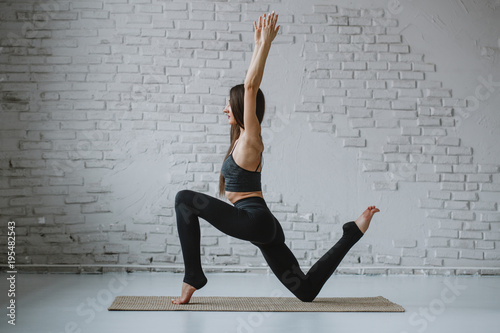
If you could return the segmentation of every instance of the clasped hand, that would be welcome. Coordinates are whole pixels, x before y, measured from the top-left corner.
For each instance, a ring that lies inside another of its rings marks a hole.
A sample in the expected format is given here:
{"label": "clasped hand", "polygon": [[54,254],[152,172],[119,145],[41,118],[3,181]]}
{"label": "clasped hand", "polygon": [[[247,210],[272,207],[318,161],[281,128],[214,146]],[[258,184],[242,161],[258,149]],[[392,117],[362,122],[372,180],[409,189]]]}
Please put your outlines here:
{"label": "clasped hand", "polygon": [[280,26],[276,26],[278,15],[273,12],[268,15],[264,14],[261,16],[259,16],[258,22],[254,21],[255,33],[255,45],[260,44],[269,43],[269,44],[273,41],[276,36]]}

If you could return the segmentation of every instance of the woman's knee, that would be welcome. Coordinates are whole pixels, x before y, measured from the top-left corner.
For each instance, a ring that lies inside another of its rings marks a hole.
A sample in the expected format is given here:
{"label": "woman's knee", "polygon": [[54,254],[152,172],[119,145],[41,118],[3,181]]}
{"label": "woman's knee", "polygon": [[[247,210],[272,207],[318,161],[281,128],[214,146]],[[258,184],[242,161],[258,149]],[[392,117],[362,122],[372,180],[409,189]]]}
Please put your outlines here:
{"label": "woman's knee", "polygon": [[293,274],[293,273],[288,276],[288,282],[292,282],[292,284],[285,284],[288,288],[297,298],[303,302],[312,302],[316,297],[318,293],[313,285],[312,285],[310,280],[305,276],[301,272],[299,267],[293,267],[292,270],[300,271],[300,274]]}
{"label": "woman's knee", "polygon": [[316,295],[312,295],[311,293],[298,293],[297,292],[296,297],[303,302],[312,302],[316,297]]}
{"label": "woman's knee", "polygon": [[178,191],[175,197],[175,206],[177,206],[181,204],[188,204],[193,200],[193,196],[195,192],[190,190],[181,190],[179,191]]}
{"label": "woman's knee", "polygon": [[295,283],[293,286],[288,286],[289,290],[300,300],[303,302],[312,302],[316,298],[317,292],[315,292],[314,288],[311,284],[309,280],[304,276],[295,276],[295,279],[293,279]]}
{"label": "woman's knee", "polygon": [[182,205],[188,208],[196,210],[200,210],[204,209],[209,205],[210,201],[210,197],[202,193],[190,190],[181,190],[176,194],[175,201],[175,206],[178,207]]}

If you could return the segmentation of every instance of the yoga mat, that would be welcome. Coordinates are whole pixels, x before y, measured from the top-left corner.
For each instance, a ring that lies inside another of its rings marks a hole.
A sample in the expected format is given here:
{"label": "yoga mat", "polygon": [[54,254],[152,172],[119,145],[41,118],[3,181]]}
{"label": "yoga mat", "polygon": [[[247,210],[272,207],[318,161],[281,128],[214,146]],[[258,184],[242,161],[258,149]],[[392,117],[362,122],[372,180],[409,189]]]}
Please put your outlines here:
{"label": "yoga mat", "polygon": [[396,304],[381,296],[373,297],[347,297],[325,298],[317,298],[312,302],[303,302],[293,297],[192,297],[188,304],[178,305],[172,304],[171,300],[178,297],[172,296],[117,296],[113,302],[108,308],[109,311],[204,311],[257,312],[263,311],[264,312],[403,312],[406,310],[401,306]]}

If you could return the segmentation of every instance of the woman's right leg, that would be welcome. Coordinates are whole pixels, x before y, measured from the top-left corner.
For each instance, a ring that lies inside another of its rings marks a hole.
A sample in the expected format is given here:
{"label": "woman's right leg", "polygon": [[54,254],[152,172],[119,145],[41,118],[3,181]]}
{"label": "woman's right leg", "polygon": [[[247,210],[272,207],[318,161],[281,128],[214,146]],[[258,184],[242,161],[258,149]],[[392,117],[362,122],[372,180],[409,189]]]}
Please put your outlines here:
{"label": "woman's right leg", "polygon": [[199,221],[199,217],[204,219],[222,232],[236,238],[253,242],[255,244],[269,243],[275,237],[276,227],[272,220],[272,215],[266,214],[267,208],[263,199],[257,198],[249,198],[248,202],[256,202],[253,209],[240,209],[223,201],[205,194],[183,189],[177,193],[175,200],[175,209],[177,221],[177,226],[184,260],[185,272],[184,282],[197,289],[201,288],[208,282],[203,272],[200,253],[200,241],[201,235]]}

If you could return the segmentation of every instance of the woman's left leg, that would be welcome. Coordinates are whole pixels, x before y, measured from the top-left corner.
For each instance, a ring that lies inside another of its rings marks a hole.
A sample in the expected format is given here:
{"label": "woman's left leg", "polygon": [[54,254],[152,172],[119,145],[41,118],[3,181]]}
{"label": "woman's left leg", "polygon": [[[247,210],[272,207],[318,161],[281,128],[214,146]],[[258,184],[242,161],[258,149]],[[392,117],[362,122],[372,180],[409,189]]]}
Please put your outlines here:
{"label": "woman's left leg", "polygon": [[296,297],[305,302],[311,302],[317,295],[343,259],[350,249],[361,239],[368,228],[373,215],[380,210],[374,206],[369,206],[356,221],[347,222],[343,226],[343,235],[332,248],[323,255],[311,268],[306,275],[303,273],[296,258],[284,242],[284,236],[278,221],[275,217],[274,219],[277,226],[276,238],[270,244],[255,244],[259,247],[270,267],[277,277]]}
{"label": "woman's left leg", "polygon": [[363,234],[354,222],[349,222],[343,225],[343,234],[336,244],[319,259],[311,268],[306,275],[304,274],[295,256],[284,242],[284,238],[277,237],[275,241],[270,244],[258,245],[264,257],[272,271],[285,287],[287,287],[296,297],[305,302],[310,302],[315,299],[317,295],[348,252],[363,235]]}

